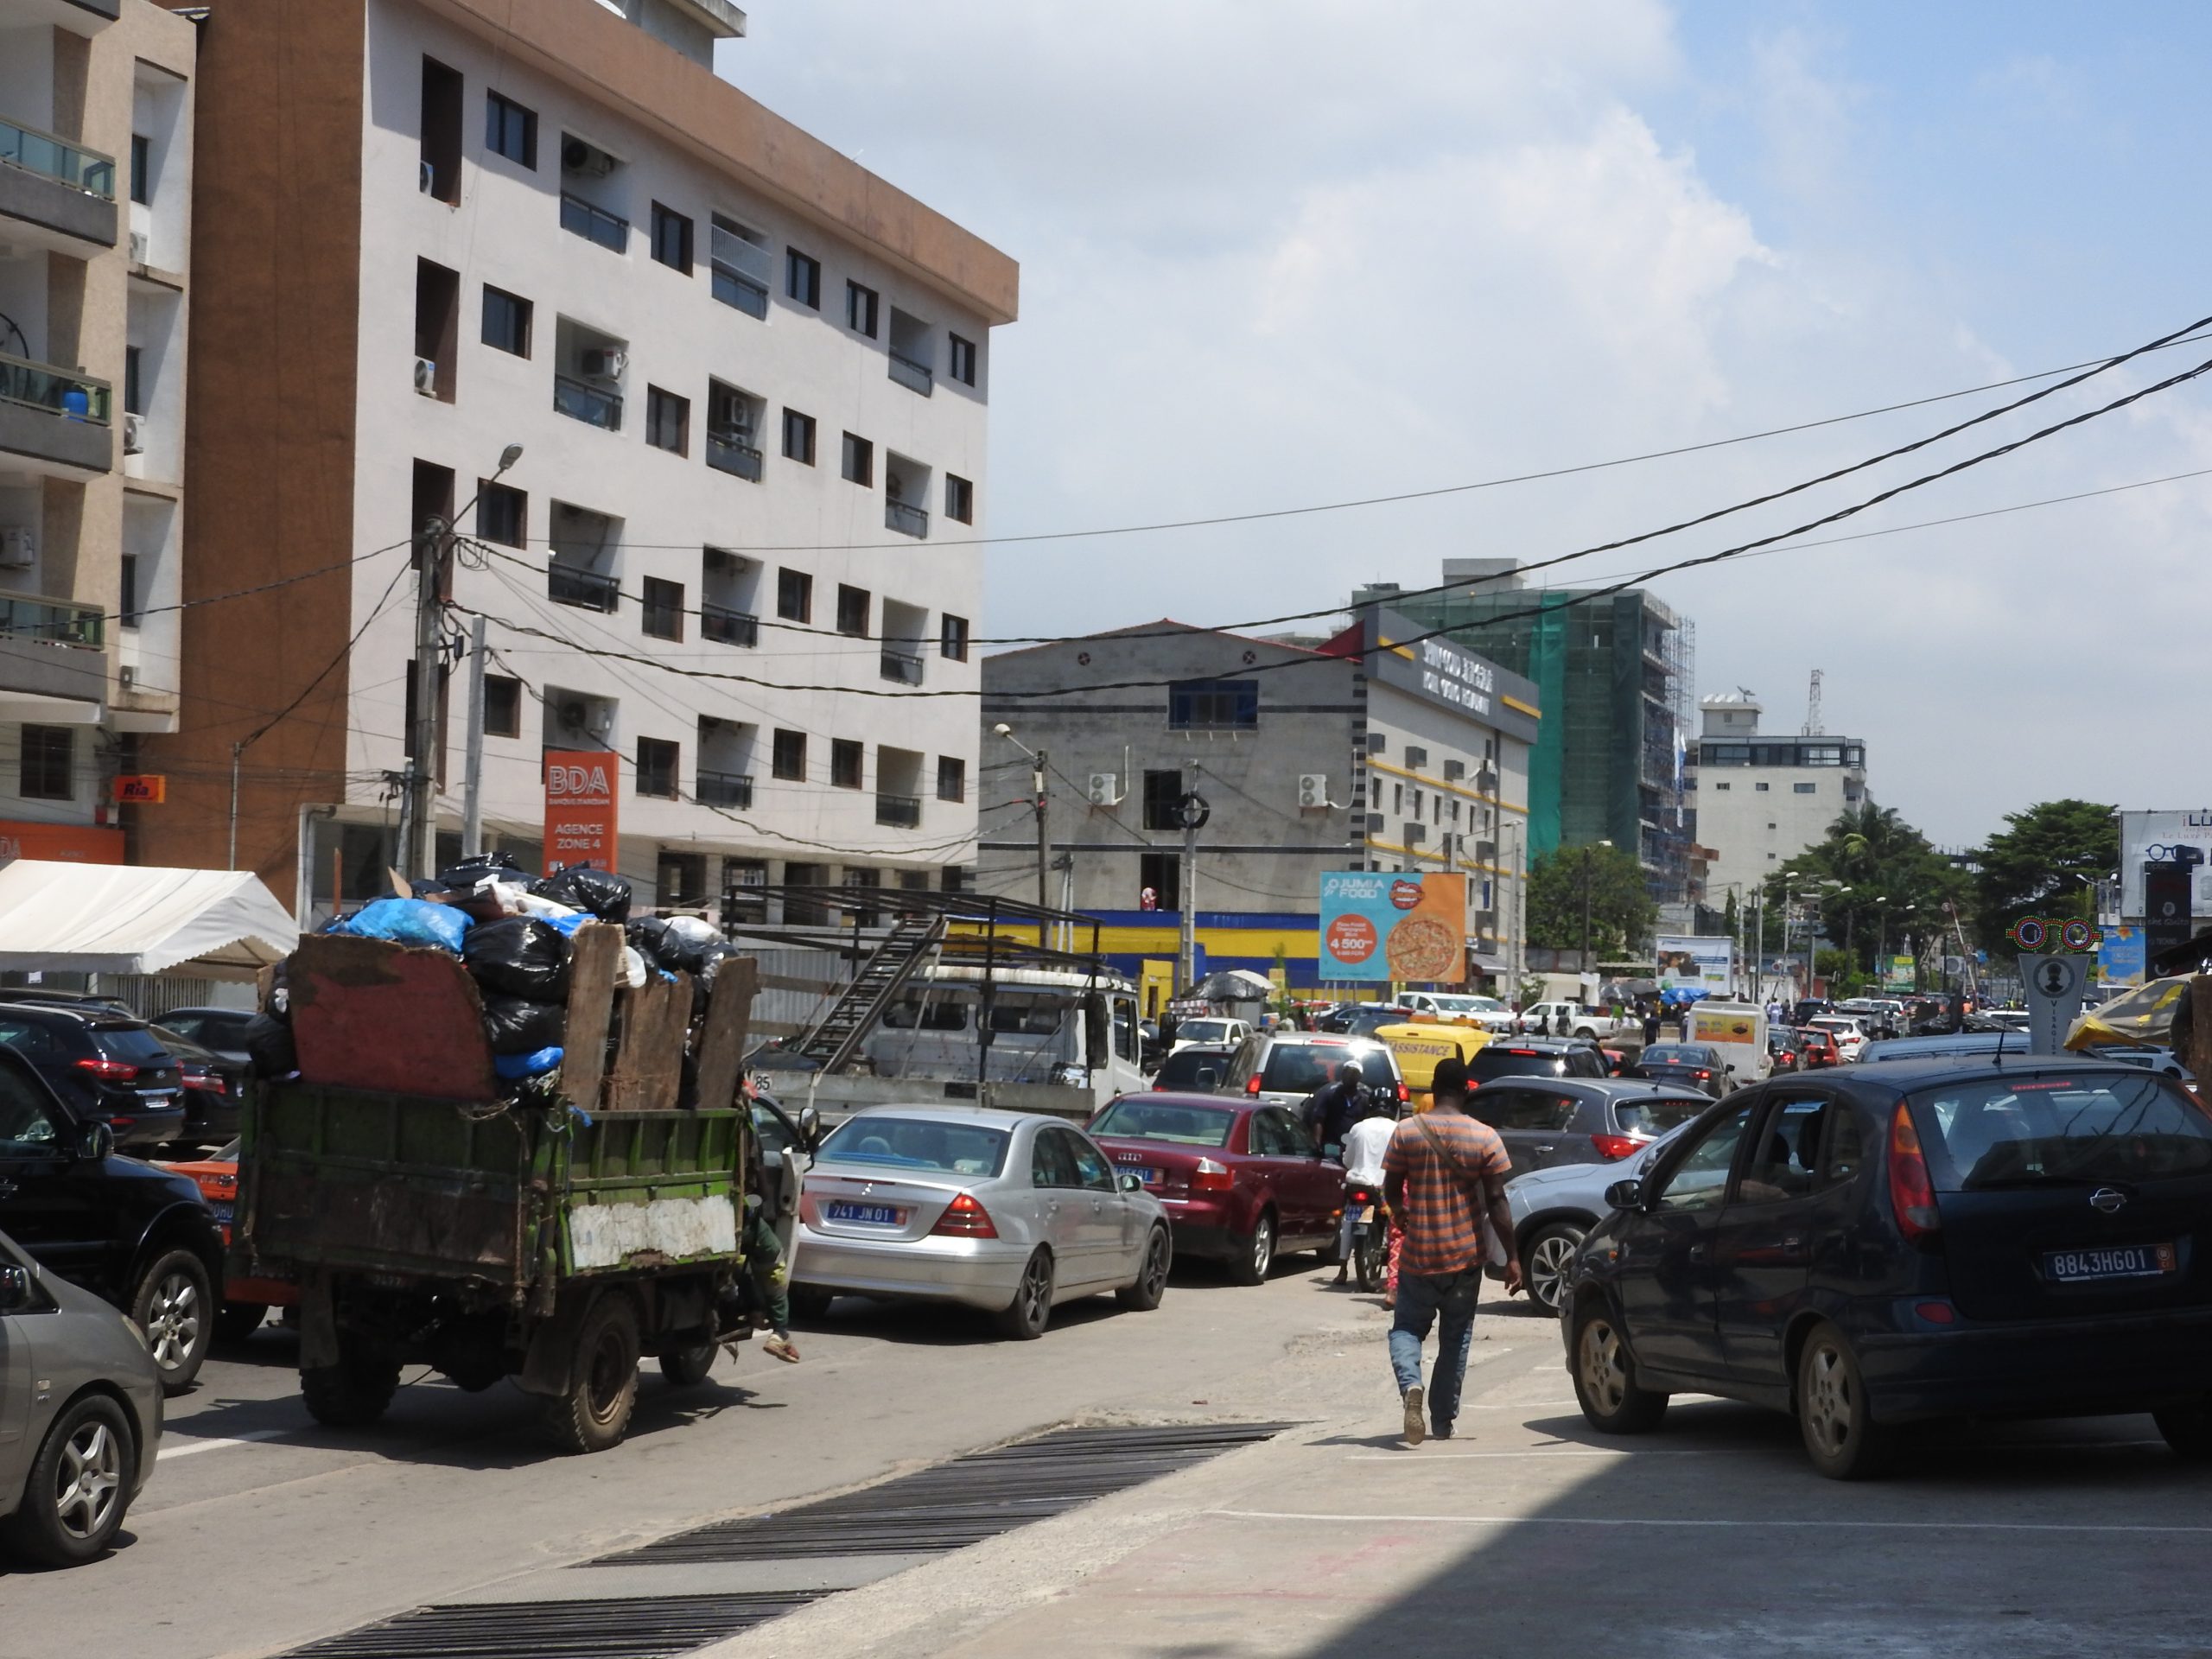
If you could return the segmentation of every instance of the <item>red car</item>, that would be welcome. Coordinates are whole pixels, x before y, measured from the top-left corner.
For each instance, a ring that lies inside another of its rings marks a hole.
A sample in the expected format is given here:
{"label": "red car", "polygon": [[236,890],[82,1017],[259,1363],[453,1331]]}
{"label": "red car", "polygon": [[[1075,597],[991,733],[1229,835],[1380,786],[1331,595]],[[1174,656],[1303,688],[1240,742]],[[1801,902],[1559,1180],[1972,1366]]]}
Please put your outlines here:
{"label": "red car", "polygon": [[[289,1308],[298,1301],[298,1286],[286,1281],[226,1277],[216,1325],[217,1334],[227,1341],[243,1341],[261,1325],[271,1306]],[[196,1183],[213,1212],[225,1246],[231,1244],[234,1207],[238,1194],[238,1160],[240,1143],[234,1141],[205,1160],[163,1163],[161,1166],[188,1176]]]}
{"label": "red car", "polygon": [[1240,1283],[1262,1283],[1276,1255],[1305,1249],[1334,1254],[1343,1199],[1344,1167],[1315,1154],[1306,1129],[1291,1111],[1279,1105],[1217,1095],[1153,1092],[1122,1096],[1099,1112],[1087,1127],[1123,1173],[1135,1173],[1168,1212],[1177,1255],[1222,1260]]}
{"label": "red car", "polygon": [[1796,1033],[1796,1053],[1798,1068],[1806,1070],[1837,1066],[1842,1063],[1840,1050],[1833,1034],[1825,1029],[1804,1027]]}

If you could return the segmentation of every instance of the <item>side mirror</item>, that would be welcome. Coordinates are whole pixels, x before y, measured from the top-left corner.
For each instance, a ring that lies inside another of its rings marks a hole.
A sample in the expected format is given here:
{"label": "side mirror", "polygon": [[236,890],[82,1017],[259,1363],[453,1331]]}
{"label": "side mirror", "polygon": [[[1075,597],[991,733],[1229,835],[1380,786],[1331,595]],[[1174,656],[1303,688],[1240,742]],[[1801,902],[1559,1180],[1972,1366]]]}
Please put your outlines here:
{"label": "side mirror", "polygon": [[810,1104],[801,1109],[797,1119],[797,1125],[805,1148],[810,1154],[817,1149],[822,1137],[822,1122],[819,1109]]}
{"label": "side mirror", "polygon": [[1627,1211],[1641,1210],[1643,1195],[1641,1180],[1634,1179],[1626,1179],[1611,1184],[1603,1193],[1606,1203],[1614,1208]]}
{"label": "side mirror", "polygon": [[0,1264],[0,1313],[17,1312],[33,1305],[33,1278],[29,1269],[11,1263]]}
{"label": "side mirror", "polygon": [[1123,1173],[1119,1177],[1119,1185],[1123,1192],[1132,1192],[1144,1191],[1144,1183],[1141,1177],[1134,1173]]}
{"label": "side mirror", "polygon": [[104,1161],[116,1151],[112,1128],[104,1121],[81,1126],[79,1142],[79,1156],[87,1161]]}

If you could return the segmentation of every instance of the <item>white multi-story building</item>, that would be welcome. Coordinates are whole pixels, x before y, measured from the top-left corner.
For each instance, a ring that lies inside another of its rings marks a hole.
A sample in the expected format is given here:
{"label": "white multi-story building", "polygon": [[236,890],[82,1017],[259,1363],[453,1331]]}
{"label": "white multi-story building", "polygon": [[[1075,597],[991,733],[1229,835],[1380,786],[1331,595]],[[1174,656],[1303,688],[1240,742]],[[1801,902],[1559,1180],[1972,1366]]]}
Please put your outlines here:
{"label": "white multi-story building", "polygon": [[[972,859],[976,727],[972,700],[914,694],[976,688],[968,639],[979,608],[990,328],[1014,316],[1017,269],[1006,257],[767,111],[710,70],[713,43],[742,33],[742,16],[720,0],[216,0],[202,25],[202,176],[224,175],[200,223],[220,281],[200,298],[213,384],[198,395],[194,461],[216,498],[187,563],[200,595],[297,579],[188,613],[187,731],[175,743],[196,775],[218,774],[254,728],[191,695],[219,678],[240,702],[289,712],[238,754],[238,861],[313,906],[378,891],[396,856],[393,780],[406,769],[415,619],[409,537],[458,514],[449,634],[490,619],[483,807],[491,842],[539,857],[547,750],[603,749],[620,758],[620,868],[665,904],[710,904],[757,885],[847,880],[931,885]],[[437,814],[442,847],[458,844],[467,672],[456,659],[442,682]],[[219,791],[180,833],[205,863],[232,819]]]}
{"label": "white multi-story building", "polygon": [[1698,842],[1711,852],[1704,884],[1707,904],[1720,909],[1732,886],[1741,900],[1792,857],[1822,841],[1839,816],[1867,800],[1863,740],[1821,734],[1762,735],[1758,729],[1764,706],[1747,691],[1709,696],[1700,701],[1703,730],[1696,750],[1694,789]]}

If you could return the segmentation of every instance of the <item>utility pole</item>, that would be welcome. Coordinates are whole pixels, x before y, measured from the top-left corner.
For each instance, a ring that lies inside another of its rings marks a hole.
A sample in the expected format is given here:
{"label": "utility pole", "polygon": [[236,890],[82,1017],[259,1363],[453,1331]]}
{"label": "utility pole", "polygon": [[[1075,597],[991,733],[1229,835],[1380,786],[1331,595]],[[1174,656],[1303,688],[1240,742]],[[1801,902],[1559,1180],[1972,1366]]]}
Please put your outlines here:
{"label": "utility pole", "polygon": [[1037,842],[1036,864],[1038,887],[1037,901],[1040,908],[1050,908],[1049,874],[1048,800],[1046,774],[1046,750],[1040,747],[1033,753],[1033,775]]}
{"label": "utility pole", "polygon": [[416,545],[417,584],[414,650],[411,674],[413,716],[410,731],[404,806],[406,831],[401,852],[404,874],[410,879],[426,879],[433,874],[435,858],[435,814],[438,708],[436,696],[443,573],[451,543],[451,526],[434,515],[422,525]]}
{"label": "utility pole", "polygon": [[480,613],[472,620],[470,670],[464,779],[464,804],[461,853],[464,858],[478,857],[483,850],[481,785],[486,715],[486,619]]}
{"label": "utility pole", "polygon": [[1196,862],[1198,831],[1206,816],[1196,791],[1198,772],[1196,762],[1188,763],[1185,769],[1185,790],[1178,808],[1184,832],[1179,883],[1179,976],[1186,992],[1196,982],[1195,913],[1197,906]]}

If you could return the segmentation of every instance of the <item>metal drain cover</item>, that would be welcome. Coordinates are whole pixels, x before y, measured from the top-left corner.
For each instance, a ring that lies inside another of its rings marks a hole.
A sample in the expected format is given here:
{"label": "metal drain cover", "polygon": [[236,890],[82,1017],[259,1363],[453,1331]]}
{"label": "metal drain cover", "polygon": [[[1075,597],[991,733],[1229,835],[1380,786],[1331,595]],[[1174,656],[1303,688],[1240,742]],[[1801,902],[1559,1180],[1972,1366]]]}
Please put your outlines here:
{"label": "metal drain cover", "polygon": [[798,1610],[822,1597],[806,1593],[738,1593],[729,1594],[428,1606],[290,1651],[282,1659],[668,1659]]}

